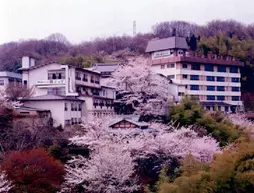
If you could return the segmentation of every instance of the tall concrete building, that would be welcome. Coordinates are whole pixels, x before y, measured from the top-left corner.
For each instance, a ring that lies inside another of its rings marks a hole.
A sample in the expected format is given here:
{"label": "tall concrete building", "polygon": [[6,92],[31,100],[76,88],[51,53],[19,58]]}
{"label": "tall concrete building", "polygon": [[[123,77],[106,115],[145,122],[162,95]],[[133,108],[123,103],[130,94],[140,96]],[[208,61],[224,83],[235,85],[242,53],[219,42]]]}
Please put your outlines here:
{"label": "tall concrete building", "polygon": [[103,86],[100,81],[101,77],[100,72],[82,68],[77,68],[70,65],[64,65],[57,63],[51,63],[39,65],[35,65],[35,60],[26,56],[22,58],[22,78],[23,84],[26,84],[30,88],[34,88],[34,96],[24,101],[26,107],[30,107],[50,110],[53,118],[55,120],[54,125],[60,125],[65,126],[80,123],[82,118],[92,119],[94,117],[99,117],[111,114],[114,114],[113,103],[115,96],[115,92],[114,88]]}
{"label": "tall concrete building", "polygon": [[168,77],[175,83],[182,87],[183,86],[185,87],[185,91],[181,92],[179,88],[178,98],[185,94],[197,97],[206,109],[212,110],[216,107],[223,111],[231,112],[237,109],[242,109],[241,92],[241,85],[240,80],[241,78],[240,69],[244,64],[235,60],[231,57],[217,57],[219,56],[198,57],[196,53],[189,52],[187,43],[185,38],[177,37],[169,37],[171,38],[153,40],[148,43],[146,52],[151,54],[151,60],[149,61],[152,66],[153,71],[157,73],[162,74]]}

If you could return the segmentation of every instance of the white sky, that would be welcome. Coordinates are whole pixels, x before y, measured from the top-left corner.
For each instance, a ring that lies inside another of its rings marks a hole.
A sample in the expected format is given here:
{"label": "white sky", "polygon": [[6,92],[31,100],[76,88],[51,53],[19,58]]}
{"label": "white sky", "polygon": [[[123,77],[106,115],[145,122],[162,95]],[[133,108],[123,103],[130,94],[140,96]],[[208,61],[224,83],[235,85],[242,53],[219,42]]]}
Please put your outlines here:
{"label": "white sky", "polygon": [[198,24],[204,24],[208,21],[215,19],[234,19],[248,24],[254,22],[254,0],[0,0],[0,44],[5,42],[22,40],[23,39],[41,39],[53,33],[58,32],[66,36],[69,41],[76,43],[86,40],[91,40],[98,36],[103,37],[114,35],[132,34],[132,25],[134,20],[136,20],[137,26],[137,32],[146,32],[151,31],[151,26],[159,22],[171,20],[182,20],[194,22]]}

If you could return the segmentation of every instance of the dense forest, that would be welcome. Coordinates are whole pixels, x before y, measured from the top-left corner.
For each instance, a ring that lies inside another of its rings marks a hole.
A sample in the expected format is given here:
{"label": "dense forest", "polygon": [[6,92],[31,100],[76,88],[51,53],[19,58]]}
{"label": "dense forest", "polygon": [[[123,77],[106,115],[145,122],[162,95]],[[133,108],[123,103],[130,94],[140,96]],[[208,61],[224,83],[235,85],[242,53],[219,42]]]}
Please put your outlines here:
{"label": "dense forest", "polygon": [[169,21],[156,24],[151,28],[151,32],[134,36],[117,36],[105,38],[98,38],[93,41],[88,41],[73,45],[62,34],[56,33],[49,36],[44,39],[38,40],[29,40],[17,42],[11,42],[0,45],[0,70],[17,71],[21,64],[21,56],[28,55],[38,59],[37,63],[42,62],[56,61],[64,63],[71,63],[78,66],[88,67],[97,62],[104,62],[121,59],[131,54],[138,55],[144,54],[145,49],[148,41],[154,38],[164,38],[176,35],[187,38],[190,48],[196,51],[200,55],[216,54],[222,57],[228,55],[238,59],[246,64],[242,71],[242,91],[247,92],[254,91],[254,87],[252,83],[254,80],[254,25],[248,25],[232,20],[223,21],[215,20],[204,25],[200,25],[183,21]]}

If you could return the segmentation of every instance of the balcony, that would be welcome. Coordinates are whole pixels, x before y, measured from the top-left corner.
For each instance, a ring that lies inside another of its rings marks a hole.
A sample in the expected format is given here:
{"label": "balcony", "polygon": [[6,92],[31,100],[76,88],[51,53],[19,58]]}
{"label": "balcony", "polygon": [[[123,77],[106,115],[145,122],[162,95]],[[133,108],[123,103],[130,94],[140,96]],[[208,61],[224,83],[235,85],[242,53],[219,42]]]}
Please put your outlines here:
{"label": "balcony", "polygon": [[36,86],[41,87],[50,87],[54,86],[59,87],[65,86],[66,82],[65,79],[53,79],[51,80],[39,80],[36,82]]}

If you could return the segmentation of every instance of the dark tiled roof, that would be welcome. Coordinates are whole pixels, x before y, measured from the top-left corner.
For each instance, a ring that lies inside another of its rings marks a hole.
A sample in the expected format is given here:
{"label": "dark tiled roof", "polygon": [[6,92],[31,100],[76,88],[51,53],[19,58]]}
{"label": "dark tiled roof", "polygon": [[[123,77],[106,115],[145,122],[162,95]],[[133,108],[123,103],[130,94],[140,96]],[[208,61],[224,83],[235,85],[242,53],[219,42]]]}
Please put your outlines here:
{"label": "dark tiled roof", "polygon": [[84,101],[76,97],[68,96],[62,96],[50,94],[46,94],[48,95],[37,96],[26,99],[22,99],[25,101],[38,101],[43,100],[41,101],[46,100],[69,100]]}
{"label": "dark tiled roof", "polygon": [[117,69],[119,65],[118,63],[97,63],[96,65],[95,63],[92,69],[98,71],[102,73],[105,72],[115,72]]}
{"label": "dark tiled roof", "polygon": [[14,109],[18,110],[16,111],[48,111],[50,110],[36,108],[32,107],[28,107],[22,106]]}
{"label": "dark tiled roof", "polygon": [[170,49],[178,48],[181,49],[186,49],[187,51],[188,47],[187,42],[185,38],[179,37],[171,37],[169,38],[154,40],[149,41],[146,50],[146,52],[150,52],[159,51]]}

